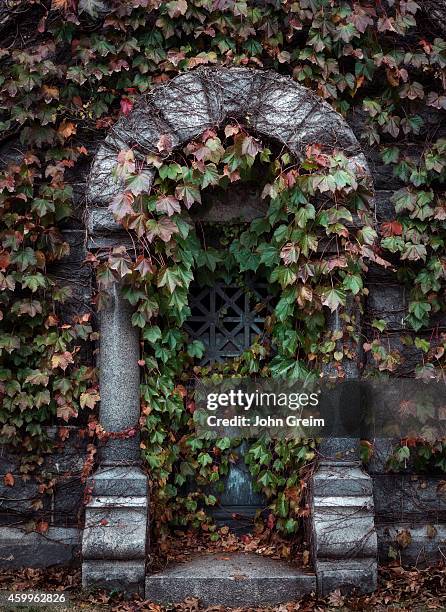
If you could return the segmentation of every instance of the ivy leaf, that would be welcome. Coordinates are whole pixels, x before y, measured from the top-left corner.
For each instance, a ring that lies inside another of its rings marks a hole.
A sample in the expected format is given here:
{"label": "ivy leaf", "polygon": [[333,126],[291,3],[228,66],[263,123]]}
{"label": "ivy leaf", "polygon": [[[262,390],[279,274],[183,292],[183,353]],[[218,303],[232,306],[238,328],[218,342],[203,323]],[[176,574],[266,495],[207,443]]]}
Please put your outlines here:
{"label": "ivy leaf", "polygon": [[196,202],[201,204],[201,195],[199,190],[197,186],[190,184],[185,183],[176,187],[175,194],[178,199],[183,201],[188,209]]}
{"label": "ivy leaf", "polygon": [[399,159],[399,148],[397,147],[386,147],[382,153],[382,159],[385,164],[388,164],[397,163]]}
{"label": "ivy leaf", "polygon": [[152,344],[154,344],[161,339],[162,334],[160,328],[156,324],[145,329],[143,333],[143,338]]}
{"label": "ivy leaf", "polygon": [[146,325],[146,319],[142,312],[136,311],[138,312],[133,313],[132,318],[132,325],[135,327],[144,328]]}
{"label": "ivy leaf", "polygon": [[15,253],[11,257],[11,263],[17,265],[19,271],[23,272],[29,267],[31,267],[37,264],[37,260],[33,249],[26,247],[26,248]]}
{"label": "ivy leaf", "polygon": [[181,207],[179,202],[177,198],[173,196],[162,196],[156,200],[156,210],[162,213],[166,213],[169,217],[176,213],[181,213]]}
{"label": "ivy leaf", "polygon": [[153,179],[153,175],[151,173],[143,171],[131,177],[127,182],[127,189],[131,191],[135,197],[143,193],[148,193],[151,187]]}
{"label": "ivy leaf", "polygon": [[425,353],[429,352],[430,346],[431,346],[429,341],[425,339],[417,337],[416,339],[415,337],[415,347],[421,350]]}
{"label": "ivy leaf", "polygon": [[387,326],[387,325],[386,321],[382,319],[379,320],[375,319],[372,323],[372,327],[376,328],[377,329],[382,333]]}
{"label": "ivy leaf", "polygon": [[202,179],[202,183],[201,185],[203,189],[211,185],[218,185],[220,177],[217,168],[214,164],[208,164],[205,168]]}
{"label": "ivy leaf", "polygon": [[53,369],[61,368],[64,372],[69,365],[74,363],[73,356],[69,351],[66,351],[62,353],[54,353],[51,359],[51,364]]}
{"label": "ivy leaf", "polygon": [[134,197],[132,193],[128,191],[124,191],[115,195],[110,203],[108,209],[112,212],[114,216],[117,221],[122,221],[126,216],[135,214],[132,204],[134,200]]}
{"label": "ivy leaf", "polygon": [[231,442],[230,438],[226,437],[224,437],[217,441],[216,445],[219,449],[224,451],[231,447]]}
{"label": "ivy leaf", "polygon": [[329,174],[325,176],[313,176],[313,188],[318,190],[322,193],[329,192],[335,192],[337,188],[336,182],[333,176]]}
{"label": "ivy leaf", "polygon": [[201,250],[197,259],[197,265],[200,267],[206,267],[213,272],[215,271],[217,264],[222,261],[222,256],[217,250],[211,249]]}
{"label": "ivy leaf", "polygon": [[162,218],[158,221],[151,219],[146,223],[147,230],[146,235],[149,242],[152,242],[155,237],[159,237],[163,242],[169,242],[173,234],[175,234],[179,232],[178,226],[170,219],[166,218]]}
{"label": "ivy leaf", "polygon": [[40,273],[37,273],[33,275],[23,276],[22,279],[22,288],[28,288],[34,293],[40,288],[45,288],[47,284],[47,278]]}
{"label": "ivy leaf", "polygon": [[299,259],[300,251],[300,247],[295,243],[287,243],[281,248],[280,257],[284,260],[285,265],[289,265],[293,263],[297,263]]}
{"label": "ivy leaf", "polygon": [[82,408],[89,407],[87,408],[94,409],[96,405],[100,400],[99,392],[95,389],[90,389],[80,395],[80,404]]}
{"label": "ivy leaf", "polygon": [[178,270],[170,268],[165,268],[161,273],[158,278],[157,287],[162,287],[166,286],[171,293],[173,293],[176,287],[182,285],[182,281],[179,274]]}
{"label": "ivy leaf", "polygon": [[357,295],[361,291],[363,287],[363,282],[361,277],[357,275],[347,275],[343,281],[343,287],[346,289],[352,291],[353,295]]}
{"label": "ivy leaf", "polygon": [[422,85],[416,81],[411,82],[413,83],[409,83],[403,86],[400,91],[400,98],[408,98],[409,100],[422,99],[424,98],[424,89]]}
{"label": "ivy leaf", "polygon": [[262,145],[258,140],[251,136],[245,136],[242,141],[242,145],[241,150],[243,155],[248,155],[252,157],[256,156],[258,152],[262,150]]}
{"label": "ivy leaf", "polygon": [[386,237],[397,236],[402,236],[403,227],[400,222],[396,220],[391,221],[383,222],[381,225],[381,234]]}
{"label": "ivy leaf", "polygon": [[270,277],[270,281],[273,282],[278,281],[283,288],[293,284],[297,280],[297,276],[295,272],[290,268],[283,266],[279,266],[273,270]]}
{"label": "ivy leaf", "polygon": [[283,322],[290,318],[294,311],[294,301],[295,300],[291,301],[285,297],[282,297],[277,304],[274,311],[277,317],[278,321]]}
{"label": "ivy leaf", "polygon": [[204,343],[198,340],[194,340],[193,342],[189,344],[187,348],[187,352],[190,357],[201,359],[203,356],[205,352],[205,348]]}
{"label": "ivy leaf", "polygon": [[260,255],[260,262],[268,267],[276,266],[279,262],[279,251],[273,244],[263,243],[258,246],[257,251]]}
{"label": "ivy leaf", "polygon": [[333,312],[338,309],[338,307],[345,304],[346,300],[346,296],[344,291],[340,289],[334,288],[325,290],[322,294],[322,304],[326,306]]}
{"label": "ivy leaf", "polygon": [[425,261],[427,255],[427,251],[425,246],[421,244],[413,244],[409,242],[404,245],[401,257],[402,260],[407,260],[416,261],[420,259]]}
{"label": "ivy leaf", "polygon": [[25,379],[24,383],[29,383],[35,385],[42,385],[46,387],[49,381],[49,376],[45,373],[40,370],[32,370]]}
{"label": "ivy leaf", "polygon": [[48,200],[42,199],[34,199],[31,209],[34,213],[35,211],[39,217],[43,217],[47,214],[55,211],[55,206],[54,202]]}
{"label": "ivy leaf", "polygon": [[377,237],[377,233],[376,232],[373,228],[369,226],[365,226],[360,230],[358,232],[358,238],[361,244],[363,244],[372,245]]}
{"label": "ivy leaf", "polygon": [[303,207],[300,207],[296,213],[295,217],[299,228],[304,229],[310,219],[315,219],[315,210],[314,206],[310,203],[309,203]]}

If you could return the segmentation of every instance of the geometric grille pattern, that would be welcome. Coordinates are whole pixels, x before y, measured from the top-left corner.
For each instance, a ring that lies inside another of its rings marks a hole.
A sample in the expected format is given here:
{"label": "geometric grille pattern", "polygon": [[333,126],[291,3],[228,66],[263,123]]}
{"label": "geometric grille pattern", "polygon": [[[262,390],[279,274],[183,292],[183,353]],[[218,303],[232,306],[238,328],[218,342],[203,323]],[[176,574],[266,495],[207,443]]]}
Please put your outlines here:
{"label": "geometric grille pattern", "polygon": [[205,353],[201,362],[204,366],[239,356],[243,351],[251,346],[256,336],[262,334],[265,316],[271,311],[268,287],[267,283],[255,283],[245,280],[248,290],[237,285],[217,282],[212,287],[204,287],[192,283],[189,289],[189,305],[191,309],[191,315],[183,325],[192,340],[196,339],[202,341],[205,347]]}

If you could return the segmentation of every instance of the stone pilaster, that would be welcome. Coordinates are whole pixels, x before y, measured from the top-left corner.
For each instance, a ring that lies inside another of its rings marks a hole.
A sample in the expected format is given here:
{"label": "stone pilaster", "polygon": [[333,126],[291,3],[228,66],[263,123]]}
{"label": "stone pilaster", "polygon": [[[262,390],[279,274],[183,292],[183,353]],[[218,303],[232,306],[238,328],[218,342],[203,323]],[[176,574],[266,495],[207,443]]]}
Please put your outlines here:
{"label": "stone pilaster", "polygon": [[[359,459],[359,438],[342,436],[351,436],[359,433],[346,431],[343,423],[342,414],[338,414],[336,424],[337,437],[324,439],[319,446],[320,463],[313,476],[310,488],[311,510],[311,543],[313,560],[317,579],[318,593],[324,596],[336,589],[346,592],[355,589],[363,593],[371,592],[376,588],[377,578],[377,537],[374,521],[373,481],[369,475],[362,470]],[[346,380],[358,380],[360,355],[356,353],[357,347],[353,339],[349,339],[347,343],[354,355],[352,359],[344,359],[343,363]],[[337,310],[329,316],[328,325],[332,332],[341,330],[343,326]],[[360,314],[356,304],[351,301],[346,306],[348,314],[355,317],[355,323],[358,333],[360,330]],[[337,372],[329,365],[323,373],[328,377]],[[339,411],[343,408],[341,400]],[[358,402],[358,409],[362,408]]]}
{"label": "stone pilaster", "polygon": [[85,524],[82,546],[82,580],[84,587],[96,586],[143,594],[144,585],[148,516],[148,497],[147,476],[139,466],[139,435],[126,436],[130,429],[137,431],[140,411],[139,346],[139,331],[131,325],[132,310],[122,295],[119,285],[115,284],[110,291],[110,299],[107,306],[100,314],[100,346],[99,369],[101,403],[100,408],[100,422],[106,432],[113,434],[103,446],[100,453],[100,467],[89,483],[92,489],[92,495],[86,509]]}

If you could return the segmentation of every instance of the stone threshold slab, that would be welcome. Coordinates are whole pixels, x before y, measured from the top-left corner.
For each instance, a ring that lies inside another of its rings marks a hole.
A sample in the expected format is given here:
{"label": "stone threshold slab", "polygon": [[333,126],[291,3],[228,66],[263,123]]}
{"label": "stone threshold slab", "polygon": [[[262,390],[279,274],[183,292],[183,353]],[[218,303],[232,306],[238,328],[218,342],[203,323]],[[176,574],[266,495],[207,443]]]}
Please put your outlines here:
{"label": "stone threshold slab", "polygon": [[223,553],[203,554],[183,563],[173,565],[160,572],[146,576],[145,598],[156,603],[168,603],[181,602],[187,597],[197,597],[204,606],[217,605],[231,607],[272,605],[297,600],[305,594],[316,591],[316,578],[314,573],[304,571],[282,561],[270,559],[253,553]]}

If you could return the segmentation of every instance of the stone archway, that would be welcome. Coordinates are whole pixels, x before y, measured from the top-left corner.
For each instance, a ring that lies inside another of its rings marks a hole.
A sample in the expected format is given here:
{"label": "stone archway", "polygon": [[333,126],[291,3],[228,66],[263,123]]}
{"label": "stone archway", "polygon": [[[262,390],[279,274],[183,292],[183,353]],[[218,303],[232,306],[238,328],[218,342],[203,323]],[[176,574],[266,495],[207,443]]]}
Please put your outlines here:
{"label": "stone archway", "polygon": [[118,152],[124,148],[131,148],[141,159],[150,152],[160,153],[160,138],[175,149],[201,134],[208,128],[219,126],[232,118],[240,121],[255,133],[283,144],[298,159],[307,145],[318,143],[328,148],[337,148],[344,152],[358,172],[368,176],[372,186],[372,179],[359,143],[345,120],[327,103],[307,88],[298,84],[291,79],[274,72],[235,67],[231,68],[201,68],[176,77],[166,84],[155,87],[149,94],[141,97],[129,115],[118,120],[98,150],[91,169],[86,192],[89,244],[91,248],[116,244],[118,233],[123,238],[122,227],[115,223],[111,214],[106,208],[111,199],[121,188],[111,175]]}
{"label": "stone archway", "polygon": [[[128,117],[122,117],[111,130],[95,156],[87,186],[87,224],[89,249],[96,249],[129,243],[128,234],[114,220],[107,206],[121,187],[112,176],[118,151],[131,148],[142,164],[150,151],[165,155],[203,133],[208,128],[216,128],[231,119],[238,120],[259,135],[283,144],[298,159],[309,144],[317,144],[342,150],[356,171],[372,181],[365,158],[351,129],[342,117],[310,90],[277,73],[246,68],[220,68],[199,69],[178,76],[141,97]],[[290,599],[316,587],[321,592],[344,585],[370,591],[376,583],[376,536],[373,520],[373,501],[370,478],[361,471],[357,463],[350,461],[340,465],[323,465],[314,479],[310,528],[315,566],[314,575],[277,574],[277,580],[284,581],[282,585],[259,587],[258,580],[263,570],[256,568],[255,584],[244,584],[240,600],[234,592],[232,605],[255,605],[282,601],[285,588]],[[87,508],[83,544],[83,583],[143,591],[145,578],[146,534],[148,519],[147,477],[138,466],[139,451],[137,438],[110,440],[101,457],[100,468],[92,480],[92,500]],[[100,315],[100,375],[101,397],[100,420],[106,430],[118,434],[138,425],[139,413],[139,376],[136,365],[139,349],[139,331],[130,325],[131,312],[121,296],[119,286],[113,286],[109,308]],[[146,595],[173,600],[174,596],[200,594],[191,587],[191,579],[196,573],[198,565],[183,575],[161,576],[157,579],[148,578]],[[221,567],[215,592],[216,598],[228,579],[228,568]],[[265,568],[264,580],[275,573],[273,568]],[[262,601],[255,600],[253,589],[267,598]],[[345,517],[342,528],[337,528],[339,513]],[[204,595],[210,588],[202,580],[201,587]],[[191,592],[174,590],[180,583]],[[329,323],[335,329],[338,321],[333,316]],[[355,364],[351,363],[351,374],[355,375]],[[207,598],[209,604],[221,602]]]}

